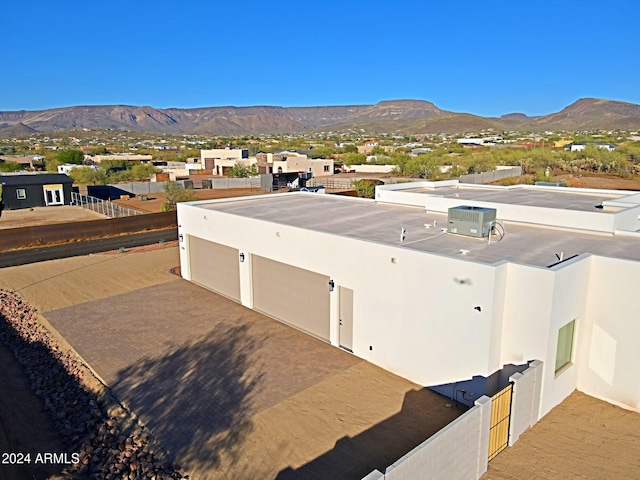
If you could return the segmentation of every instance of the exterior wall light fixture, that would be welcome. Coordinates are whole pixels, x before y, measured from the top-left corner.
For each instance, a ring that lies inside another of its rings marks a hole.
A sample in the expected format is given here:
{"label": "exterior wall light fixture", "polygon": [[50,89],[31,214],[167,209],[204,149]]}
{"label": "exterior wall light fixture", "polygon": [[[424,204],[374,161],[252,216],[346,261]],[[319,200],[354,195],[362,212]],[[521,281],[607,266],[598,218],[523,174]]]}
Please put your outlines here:
{"label": "exterior wall light fixture", "polygon": [[335,285],[335,284],[334,280],[330,280],[328,283],[330,292],[334,291]]}
{"label": "exterior wall light fixture", "polygon": [[240,261],[242,264],[245,260],[245,255],[244,253],[240,253],[239,256]]}

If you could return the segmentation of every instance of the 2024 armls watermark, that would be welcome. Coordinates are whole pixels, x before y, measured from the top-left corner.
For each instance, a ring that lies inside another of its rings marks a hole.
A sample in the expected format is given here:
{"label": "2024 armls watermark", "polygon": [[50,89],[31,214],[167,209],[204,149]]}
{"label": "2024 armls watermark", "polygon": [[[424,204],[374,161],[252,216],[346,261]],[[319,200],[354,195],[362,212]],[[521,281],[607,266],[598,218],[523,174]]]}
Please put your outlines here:
{"label": "2024 armls watermark", "polygon": [[36,464],[59,465],[71,465],[79,463],[80,459],[79,453],[41,452],[34,453],[12,452],[2,452],[0,455],[0,465],[27,465]]}

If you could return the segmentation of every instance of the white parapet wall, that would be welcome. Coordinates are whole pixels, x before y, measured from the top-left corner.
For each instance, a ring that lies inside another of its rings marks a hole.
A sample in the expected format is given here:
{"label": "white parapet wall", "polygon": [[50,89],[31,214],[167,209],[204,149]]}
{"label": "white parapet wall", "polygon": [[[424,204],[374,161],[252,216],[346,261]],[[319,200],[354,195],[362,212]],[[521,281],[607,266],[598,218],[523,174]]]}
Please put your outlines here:
{"label": "white parapet wall", "polygon": [[[506,187],[491,185],[467,185],[454,181],[433,182],[423,181],[377,186],[375,197],[377,202],[421,207],[434,212],[447,213],[449,208],[459,206],[461,202],[459,198],[446,197],[438,193],[438,188],[455,186],[461,188],[467,187],[476,189],[499,190],[546,190],[565,193],[592,194],[596,193],[605,196],[610,196],[628,193],[630,195],[611,201],[617,211],[582,211],[538,206],[470,200],[464,200],[464,205],[497,208],[500,220],[509,221],[560,228],[566,228],[611,234],[617,231],[635,232],[640,229],[640,200],[629,191],[620,191],[585,189],[558,187],[540,187],[529,185],[518,185]],[[433,189],[430,193],[415,194],[416,189]]]}

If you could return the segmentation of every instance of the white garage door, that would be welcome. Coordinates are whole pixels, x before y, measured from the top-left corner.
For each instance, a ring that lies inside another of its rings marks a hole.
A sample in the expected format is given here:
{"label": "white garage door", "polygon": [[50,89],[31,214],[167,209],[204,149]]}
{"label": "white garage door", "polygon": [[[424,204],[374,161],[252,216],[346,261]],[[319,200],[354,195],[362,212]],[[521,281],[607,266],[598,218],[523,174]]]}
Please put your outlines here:
{"label": "white garage door", "polygon": [[259,311],[329,342],[329,277],[262,257],[252,256],[254,308]]}
{"label": "white garage door", "polygon": [[236,301],[240,301],[239,254],[239,250],[193,236],[189,236],[189,253],[191,277],[192,281]]}

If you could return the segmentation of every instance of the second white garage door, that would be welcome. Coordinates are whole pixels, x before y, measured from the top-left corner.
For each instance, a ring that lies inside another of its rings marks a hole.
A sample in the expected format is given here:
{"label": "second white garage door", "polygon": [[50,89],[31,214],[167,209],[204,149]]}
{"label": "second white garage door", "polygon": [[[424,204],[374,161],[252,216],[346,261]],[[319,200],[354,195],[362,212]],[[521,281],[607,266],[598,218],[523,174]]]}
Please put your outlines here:
{"label": "second white garage door", "polygon": [[189,251],[191,278],[192,281],[238,302],[240,301],[239,258],[239,250],[189,235]]}
{"label": "second white garage door", "polygon": [[330,320],[329,277],[258,256],[252,256],[253,298],[254,308],[259,311],[311,334],[329,342],[329,324]]}

